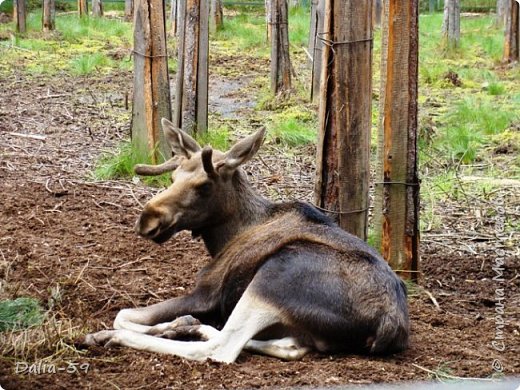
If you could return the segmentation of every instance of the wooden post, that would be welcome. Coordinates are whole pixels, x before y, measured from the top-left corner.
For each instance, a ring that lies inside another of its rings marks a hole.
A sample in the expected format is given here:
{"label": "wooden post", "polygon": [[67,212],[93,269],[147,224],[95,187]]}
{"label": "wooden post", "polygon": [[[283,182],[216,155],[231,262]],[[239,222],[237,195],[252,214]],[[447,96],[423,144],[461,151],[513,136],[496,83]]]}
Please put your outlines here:
{"label": "wooden post", "polygon": [[208,64],[209,42],[209,6],[207,0],[181,0],[181,6],[179,10],[182,16],[179,31],[178,65],[174,117],[173,123],[178,127],[190,133],[195,132],[203,132],[207,131],[208,105]]}
{"label": "wooden post", "polygon": [[77,1],[78,7],[78,13],[79,17],[88,16],[88,4],[87,0],[79,0]]}
{"label": "wooden post", "polygon": [[444,17],[442,29],[444,38],[446,41],[448,49],[453,49],[459,47],[460,37],[460,0],[445,0]]}
{"label": "wooden post", "polygon": [[211,0],[210,11],[210,33],[214,33],[223,27],[223,5],[222,0]]}
{"label": "wooden post", "polygon": [[323,41],[322,42],[323,34],[324,12],[325,0],[312,0],[311,9],[311,21],[309,41],[309,54],[310,52],[312,57],[311,64],[312,68],[311,79],[311,98],[313,101],[317,101],[319,97],[320,80],[322,59]]}
{"label": "wooden post", "polygon": [[103,12],[103,7],[102,0],[92,0],[92,15],[96,17],[102,17],[104,13]]}
{"label": "wooden post", "polygon": [[271,89],[273,94],[284,93],[288,93],[291,88],[291,75],[292,69],[290,60],[289,49],[288,22],[288,11],[287,0],[272,0],[271,7],[271,15],[272,19],[271,28]]}
{"label": "wooden post", "polygon": [[26,32],[26,5],[25,0],[15,0],[13,3],[13,7],[14,21],[16,26],[16,30],[18,33],[22,33],[22,34]]}
{"label": "wooden post", "polygon": [[376,27],[380,27],[381,23],[382,7],[382,1],[384,0],[372,0],[374,1],[373,8],[373,26]]}
{"label": "wooden post", "polygon": [[520,21],[519,19],[520,15],[519,8],[520,6],[518,2],[514,0],[508,0],[509,3],[506,8],[505,23],[505,31],[504,54],[504,62],[518,62],[520,59],[519,52],[520,54]]}
{"label": "wooden post", "polygon": [[272,0],[265,0],[266,18],[266,41],[269,42],[271,41],[272,31],[272,11],[271,13]]}
{"label": "wooden post", "polygon": [[134,12],[134,1],[132,0],[125,0],[125,4],[124,19],[125,21],[129,22],[133,20]]}
{"label": "wooden post", "polygon": [[506,18],[506,11],[508,7],[508,4],[509,0],[497,0],[496,3],[496,25],[500,27],[501,26],[505,26]]}
{"label": "wooden post", "polygon": [[315,194],[315,201],[318,206],[331,212],[343,229],[363,239],[367,236],[368,197],[370,168],[369,163],[371,124],[372,81],[372,1],[346,0],[325,0],[324,38],[329,44],[323,46],[319,117],[319,124]]}
{"label": "wooden post", "polygon": [[431,14],[435,13],[436,9],[436,1],[434,0],[429,0],[429,13]]}
{"label": "wooden post", "polygon": [[42,15],[42,29],[45,33],[51,31],[55,29],[55,0],[43,0]]}
{"label": "wooden post", "polygon": [[171,110],[167,58],[165,18],[164,2],[160,0],[136,0],[134,25],[134,85],[132,123],[132,141],[136,148],[150,155],[154,164],[172,155],[166,144],[161,127],[161,118],[171,119]]}
{"label": "wooden post", "polygon": [[170,19],[171,27],[170,32],[171,36],[177,36],[178,27],[177,18],[178,14],[178,10],[180,2],[179,0],[171,0],[170,5],[171,5],[170,10]]}
{"label": "wooden post", "polygon": [[383,18],[380,105],[380,114],[378,138],[378,165],[376,170],[374,218],[375,232],[375,244],[381,248],[384,257],[394,270],[398,270],[402,277],[409,279],[416,279],[419,266],[419,192],[418,169],[417,127],[418,55],[418,20],[419,0],[411,0],[407,3],[400,0],[390,0],[385,2],[385,10]]}

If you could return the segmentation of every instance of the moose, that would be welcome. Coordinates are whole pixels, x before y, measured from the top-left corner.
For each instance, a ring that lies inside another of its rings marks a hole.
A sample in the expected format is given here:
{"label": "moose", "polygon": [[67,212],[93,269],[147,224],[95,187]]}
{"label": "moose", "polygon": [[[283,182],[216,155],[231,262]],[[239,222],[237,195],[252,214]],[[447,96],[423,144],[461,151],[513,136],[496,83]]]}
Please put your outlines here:
{"label": "moose", "polygon": [[203,148],[189,135],[163,118],[163,130],[174,156],[160,165],[136,165],[135,172],[142,175],[156,175],[172,171],[173,184],[146,204],[135,225],[138,234],[159,244],[166,242],[179,231],[190,230],[195,237],[201,237],[212,259],[198,274],[196,285],[191,293],[146,307],[121,310],[116,316],[112,330],[104,330],[85,336],[86,345],[112,346],[117,345],[153,352],[169,354],[192,360],[210,359],[227,363],[234,362],[243,349],[287,360],[299,359],[310,351],[329,354],[342,353],[391,354],[406,349],[409,336],[409,320],[405,285],[377,252],[360,239],[347,233],[312,205],[298,201],[274,203],[256,193],[240,167],[255,156],[263,142],[265,130],[260,130],[237,143],[225,154],[208,146]]}

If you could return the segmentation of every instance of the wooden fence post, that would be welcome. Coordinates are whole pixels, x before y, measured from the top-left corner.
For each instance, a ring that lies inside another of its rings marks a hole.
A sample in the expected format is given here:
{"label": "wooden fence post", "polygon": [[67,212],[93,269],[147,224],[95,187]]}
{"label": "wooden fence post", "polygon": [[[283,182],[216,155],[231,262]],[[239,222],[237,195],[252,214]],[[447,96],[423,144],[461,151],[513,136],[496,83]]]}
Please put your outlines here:
{"label": "wooden fence post", "polygon": [[134,26],[134,84],[132,122],[132,141],[136,148],[150,155],[152,162],[156,163],[172,155],[165,141],[161,126],[161,118],[171,119],[171,109],[167,57],[165,18],[164,2],[160,0],[136,0]]}
{"label": "wooden fence post", "polygon": [[381,27],[382,5],[383,0],[373,0],[374,4],[373,5],[373,26],[376,27]]}
{"label": "wooden fence post", "polygon": [[331,211],[343,229],[365,240],[367,235],[368,197],[370,168],[369,162],[371,123],[372,79],[372,1],[346,0],[326,0],[323,38],[326,43],[323,47],[319,117],[319,128],[317,154],[317,173],[315,189],[315,201],[318,207]]}
{"label": "wooden fence post", "polygon": [[104,15],[103,8],[102,0],[92,0],[92,15],[96,17],[101,17]]}
{"label": "wooden fence post", "polygon": [[323,41],[321,40],[323,32],[324,14],[324,10],[325,0],[312,0],[311,11],[311,22],[309,40],[309,52],[312,58],[311,61],[312,70],[311,77],[311,98],[313,101],[317,101],[319,97],[319,93],[321,70],[322,59]]}
{"label": "wooden fence post", "polygon": [[79,17],[88,16],[88,4],[87,0],[77,0],[78,9],[78,13]]}
{"label": "wooden fence post", "polygon": [[520,4],[514,0],[508,0],[509,2],[506,8],[505,23],[504,59],[505,62],[518,62],[520,59],[520,26],[519,13]]}
{"label": "wooden fence post", "polygon": [[419,0],[411,0],[407,3],[400,0],[385,1],[385,10],[383,18],[379,132],[378,133],[378,164],[376,172],[374,217],[375,233],[375,244],[381,248],[384,257],[394,270],[398,270],[402,277],[409,279],[416,279],[419,265],[419,196],[417,134],[418,52],[418,20]]}
{"label": "wooden fence post", "polygon": [[124,19],[125,21],[129,22],[133,20],[134,12],[134,0],[125,0],[125,4]]}
{"label": "wooden fence post", "polygon": [[208,65],[209,43],[209,6],[207,0],[180,0],[181,23],[179,27],[178,68],[176,86],[174,118],[173,123],[178,127],[190,133],[195,132],[201,133],[207,131],[208,119]]}
{"label": "wooden fence post", "polygon": [[214,33],[223,27],[223,5],[222,0],[211,0],[210,11],[210,20],[209,24],[210,26],[210,33]]}
{"label": "wooden fence post", "polygon": [[26,0],[15,0],[13,3],[13,7],[14,21],[16,26],[16,30],[18,33],[22,33],[22,34],[26,32]]}
{"label": "wooden fence post", "polygon": [[51,31],[55,29],[55,0],[43,0],[42,15],[42,29],[45,33]]}
{"label": "wooden fence post", "polygon": [[272,0],[265,0],[266,20],[266,41],[269,42],[271,41],[272,29],[272,13],[271,9],[272,5]]}
{"label": "wooden fence post", "polygon": [[446,41],[448,49],[453,49],[459,47],[460,37],[460,0],[446,0],[445,3],[443,23],[442,30],[444,38]]}
{"label": "wooden fence post", "polygon": [[272,0],[271,5],[271,72],[271,90],[275,95],[279,93],[287,93],[291,88],[291,74],[292,70],[289,52],[288,19],[288,11],[287,0]]}

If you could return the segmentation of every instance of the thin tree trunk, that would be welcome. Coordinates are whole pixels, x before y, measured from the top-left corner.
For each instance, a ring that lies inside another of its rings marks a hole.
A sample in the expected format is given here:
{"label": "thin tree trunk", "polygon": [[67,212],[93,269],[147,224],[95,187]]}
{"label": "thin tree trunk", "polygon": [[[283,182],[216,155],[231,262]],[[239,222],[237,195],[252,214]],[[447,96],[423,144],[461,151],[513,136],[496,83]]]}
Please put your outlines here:
{"label": "thin tree trunk", "polygon": [[445,0],[444,17],[442,30],[445,41],[446,39],[447,47],[450,49],[458,48],[460,41],[460,0]]}
{"label": "thin tree trunk", "polygon": [[177,36],[178,27],[177,20],[178,8],[179,4],[179,0],[171,0],[170,18],[171,26],[170,34],[173,36]]}
{"label": "thin tree trunk", "polygon": [[324,12],[325,0],[313,0],[311,10],[311,21],[309,41],[309,53],[311,53],[312,58],[311,63],[312,69],[311,92],[311,99],[315,101],[318,100],[319,95],[318,93],[320,85],[320,80],[322,59],[323,41],[322,42],[323,34]]}
{"label": "thin tree trunk", "polygon": [[16,30],[18,33],[22,33],[22,34],[26,32],[26,5],[25,0],[15,0],[13,3],[13,7],[14,21],[16,26]]}
{"label": "thin tree trunk", "polygon": [[171,119],[170,95],[167,58],[164,1],[160,0],[137,0],[135,10],[134,45],[134,85],[132,123],[132,141],[135,146],[142,151],[150,154],[154,163],[172,155],[166,144],[161,127],[161,118]]}
{"label": "thin tree trunk", "polygon": [[272,0],[271,8],[272,20],[271,43],[271,89],[274,94],[283,93],[287,93],[291,88],[291,74],[292,70],[289,52],[288,19],[288,9],[286,0]]}
{"label": "thin tree trunk", "polygon": [[210,23],[209,21],[210,29],[210,33],[214,33],[219,30],[223,27],[223,7],[222,0],[211,0],[210,11]]}
{"label": "thin tree trunk", "polygon": [[496,25],[499,26],[505,26],[507,12],[508,4],[509,0],[497,0],[496,5]]}
{"label": "thin tree trunk", "polygon": [[124,17],[125,21],[129,22],[133,20],[134,12],[134,0],[125,0],[125,8]]}
{"label": "thin tree trunk", "polygon": [[405,278],[416,279],[419,265],[419,191],[418,168],[417,131],[418,55],[418,22],[419,0],[411,0],[406,3],[400,0],[387,0],[385,4],[382,32],[381,88],[380,95],[380,115],[378,137],[378,162],[376,172],[374,218],[376,247],[380,247],[383,255],[390,265]]}
{"label": "thin tree trunk", "polygon": [[374,27],[380,27],[381,23],[382,7],[383,7],[382,2],[382,0],[373,0],[373,23]]}
{"label": "thin tree trunk", "polygon": [[506,13],[504,52],[504,62],[518,62],[520,59],[519,55],[520,51],[520,21],[519,19],[520,15],[519,8],[520,6],[518,2],[514,0],[508,0],[510,4],[507,4]]}
{"label": "thin tree trunk", "polygon": [[51,31],[55,29],[55,0],[43,0],[42,15],[42,29],[45,33]]}
{"label": "thin tree trunk", "polygon": [[77,5],[78,3],[78,13],[79,17],[88,16],[88,4],[87,0],[78,0]]}
{"label": "thin tree trunk", "polygon": [[272,9],[271,11],[272,4],[272,0],[265,0],[266,18],[266,41],[269,42],[271,41],[272,31],[272,20],[273,22],[272,15]]}
{"label": "thin tree trunk", "polygon": [[101,17],[104,15],[103,8],[102,0],[92,0],[92,15],[96,17]]}
{"label": "thin tree trunk", "polygon": [[320,96],[319,125],[315,195],[316,204],[335,215],[340,226],[347,231],[363,239],[367,237],[368,198],[370,166],[369,161],[371,125],[372,80],[372,1],[344,0],[325,0],[324,38],[332,45],[325,45],[323,50]]}

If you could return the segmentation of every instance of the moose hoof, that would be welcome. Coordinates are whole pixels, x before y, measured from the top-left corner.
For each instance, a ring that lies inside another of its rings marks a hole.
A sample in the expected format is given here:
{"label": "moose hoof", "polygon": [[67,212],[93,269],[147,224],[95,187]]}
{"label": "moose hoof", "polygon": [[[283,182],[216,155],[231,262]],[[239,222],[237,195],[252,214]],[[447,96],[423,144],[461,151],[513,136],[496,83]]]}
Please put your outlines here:
{"label": "moose hoof", "polygon": [[104,330],[95,333],[87,334],[84,340],[84,344],[88,346],[97,346],[110,347],[116,345],[120,345],[117,337],[118,331],[116,330]]}

